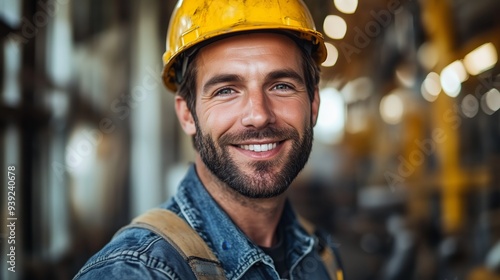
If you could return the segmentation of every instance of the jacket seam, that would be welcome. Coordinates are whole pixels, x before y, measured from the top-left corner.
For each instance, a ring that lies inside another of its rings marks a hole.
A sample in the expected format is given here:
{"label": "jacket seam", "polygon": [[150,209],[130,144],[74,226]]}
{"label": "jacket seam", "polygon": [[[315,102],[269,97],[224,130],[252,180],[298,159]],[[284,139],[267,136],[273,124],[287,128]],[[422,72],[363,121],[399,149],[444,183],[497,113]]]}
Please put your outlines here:
{"label": "jacket seam", "polygon": [[[157,236],[143,249],[139,251],[133,250],[123,250],[112,252],[98,258],[94,261],[85,266],[80,272],[78,276],[82,275],[96,267],[111,261],[137,261],[147,267],[153,269],[161,271],[165,269],[170,270],[176,276],[177,276],[172,270],[162,259],[155,257],[150,256],[145,253],[146,250],[162,239],[162,238]],[[144,257],[148,260],[145,260],[140,257]],[[157,265],[151,265],[152,262]]]}

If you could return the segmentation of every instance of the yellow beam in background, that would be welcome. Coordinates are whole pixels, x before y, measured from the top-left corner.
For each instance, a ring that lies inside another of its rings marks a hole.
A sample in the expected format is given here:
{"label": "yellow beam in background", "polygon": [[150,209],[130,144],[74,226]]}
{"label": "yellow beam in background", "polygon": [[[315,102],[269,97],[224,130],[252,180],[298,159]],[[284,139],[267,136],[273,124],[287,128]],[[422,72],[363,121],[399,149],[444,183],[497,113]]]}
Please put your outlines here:
{"label": "yellow beam in background", "polygon": [[[461,170],[459,164],[459,132],[461,121],[458,110],[453,99],[442,92],[439,97],[432,105],[433,132],[440,134],[440,141],[436,141],[436,150],[439,162],[438,179],[441,189],[442,199],[441,203],[442,221],[442,228],[445,233],[450,234],[458,231],[463,227],[464,207],[464,202],[462,198],[462,193],[464,182]],[[424,24],[433,44],[437,47],[441,58],[438,65],[439,70],[443,68],[449,63],[455,60],[457,55],[454,45],[454,36],[453,21],[450,4],[450,0],[424,0],[422,3]]]}

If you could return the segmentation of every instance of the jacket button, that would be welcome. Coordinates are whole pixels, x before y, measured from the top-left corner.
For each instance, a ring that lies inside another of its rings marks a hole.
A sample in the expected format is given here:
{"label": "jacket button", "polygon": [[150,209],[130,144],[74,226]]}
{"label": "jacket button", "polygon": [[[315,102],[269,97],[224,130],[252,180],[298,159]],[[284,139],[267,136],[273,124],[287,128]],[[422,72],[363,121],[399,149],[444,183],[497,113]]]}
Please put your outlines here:
{"label": "jacket button", "polygon": [[227,249],[228,251],[231,247],[231,243],[226,240],[225,239],[222,243],[222,249],[226,251]]}

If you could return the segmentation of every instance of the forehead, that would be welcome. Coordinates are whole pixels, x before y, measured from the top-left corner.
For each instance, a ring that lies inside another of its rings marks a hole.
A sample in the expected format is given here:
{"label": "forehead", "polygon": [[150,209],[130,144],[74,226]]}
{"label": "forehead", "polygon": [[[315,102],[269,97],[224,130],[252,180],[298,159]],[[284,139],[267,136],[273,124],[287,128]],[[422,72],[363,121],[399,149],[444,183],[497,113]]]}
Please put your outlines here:
{"label": "forehead", "polygon": [[197,56],[198,66],[205,66],[208,64],[213,64],[222,63],[228,61],[239,61],[249,58],[253,61],[263,58],[277,60],[285,60],[289,66],[293,66],[300,67],[301,55],[299,47],[296,42],[286,35],[277,33],[267,33],[255,33],[236,35],[213,42],[206,46],[200,49]]}
{"label": "forehead", "polygon": [[203,47],[202,50],[211,51],[218,48],[223,48],[233,46],[245,46],[249,44],[265,46],[266,47],[283,47],[290,50],[297,49],[298,52],[298,47],[294,40],[291,39],[290,35],[285,35],[284,33],[270,32],[253,32],[249,33],[244,33],[217,40]]}

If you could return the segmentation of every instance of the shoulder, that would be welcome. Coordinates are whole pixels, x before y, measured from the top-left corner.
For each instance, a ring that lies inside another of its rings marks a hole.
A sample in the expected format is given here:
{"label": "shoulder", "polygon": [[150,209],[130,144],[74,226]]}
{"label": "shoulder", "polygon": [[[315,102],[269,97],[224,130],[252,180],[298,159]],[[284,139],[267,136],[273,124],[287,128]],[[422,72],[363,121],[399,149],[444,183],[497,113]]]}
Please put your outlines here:
{"label": "shoulder", "polygon": [[146,229],[132,228],[124,231],[115,237],[100,251],[90,258],[74,279],[183,279],[195,279],[195,278],[190,268],[179,253],[167,242],[161,237]]}

